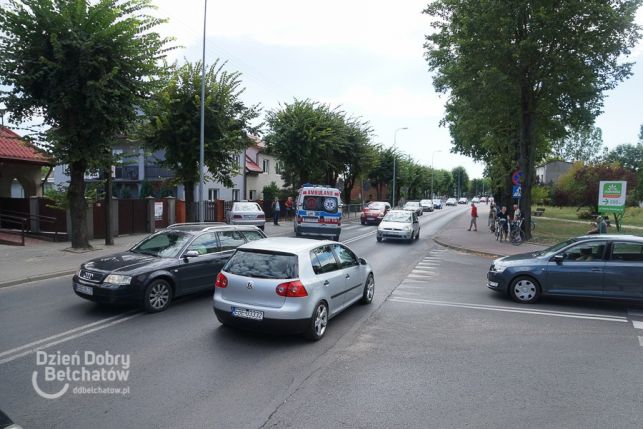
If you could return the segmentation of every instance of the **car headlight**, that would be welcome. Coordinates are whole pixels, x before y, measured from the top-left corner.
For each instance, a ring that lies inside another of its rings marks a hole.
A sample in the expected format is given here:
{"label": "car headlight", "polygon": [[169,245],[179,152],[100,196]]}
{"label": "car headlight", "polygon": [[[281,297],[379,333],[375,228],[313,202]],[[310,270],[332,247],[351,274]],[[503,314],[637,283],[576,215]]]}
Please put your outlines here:
{"label": "car headlight", "polygon": [[412,226],[408,225],[403,228],[407,231],[412,231]]}
{"label": "car headlight", "polygon": [[500,265],[494,265],[494,269],[493,271],[498,273],[502,273],[504,271],[508,268],[508,266]]}
{"label": "car headlight", "polygon": [[116,285],[127,285],[131,283],[132,277],[130,276],[114,274],[110,274],[105,278],[104,283],[106,283]]}

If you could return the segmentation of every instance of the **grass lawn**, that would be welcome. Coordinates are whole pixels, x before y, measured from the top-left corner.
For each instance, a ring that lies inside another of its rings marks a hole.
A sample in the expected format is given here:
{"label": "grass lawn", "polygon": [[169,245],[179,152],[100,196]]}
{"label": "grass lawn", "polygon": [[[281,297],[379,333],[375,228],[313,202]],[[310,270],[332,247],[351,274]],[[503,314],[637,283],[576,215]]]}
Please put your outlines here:
{"label": "grass lawn", "polygon": [[[560,219],[575,220],[579,220],[577,214],[577,207],[563,207],[541,206],[545,208],[545,212],[542,216]],[[624,217],[622,221],[622,225],[643,226],[643,208],[637,207],[626,207]],[[531,209],[535,212],[537,207],[542,207],[535,204]],[[610,219],[613,225],[614,224],[613,215],[610,215]],[[588,209],[584,208],[580,211]]]}
{"label": "grass lawn", "polygon": [[[533,242],[541,244],[554,244],[568,239],[572,237],[586,234],[592,227],[589,221],[585,224],[568,222],[564,220],[553,220],[536,218],[536,228],[533,233]],[[634,229],[622,228],[620,234],[629,234],[643,236],[643,230],[639,229]],[[616,228],[612,221],[612,226],[608,229],[608,233],[613,234],[617,234]],[[547,208],[546,215],[549,216],[549,208]]]}

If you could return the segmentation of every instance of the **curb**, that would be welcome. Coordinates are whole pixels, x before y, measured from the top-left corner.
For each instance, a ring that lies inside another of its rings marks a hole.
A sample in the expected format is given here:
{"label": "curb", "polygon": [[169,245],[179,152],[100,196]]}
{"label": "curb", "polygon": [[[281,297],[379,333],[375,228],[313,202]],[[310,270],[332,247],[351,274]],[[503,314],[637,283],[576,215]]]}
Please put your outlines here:
{"label": "curb", "polygon": [[477,255],[485,257],[494,258],[498,258],[503,257],[508,255],[503,255],[487,252],[469,249],[467,248],[451,244],[443,241],[438,237],[432,239],[434,242],[442,246],[458,251],[470,254]]}
{"label": "curb", "polygon": [[28,277],[23,278],[0,283],[0,289],[3,288],[25,283],[36,281],[43,280],[60,277],[73,274],[78,270],[74,270],[70,270],[57,272]]}

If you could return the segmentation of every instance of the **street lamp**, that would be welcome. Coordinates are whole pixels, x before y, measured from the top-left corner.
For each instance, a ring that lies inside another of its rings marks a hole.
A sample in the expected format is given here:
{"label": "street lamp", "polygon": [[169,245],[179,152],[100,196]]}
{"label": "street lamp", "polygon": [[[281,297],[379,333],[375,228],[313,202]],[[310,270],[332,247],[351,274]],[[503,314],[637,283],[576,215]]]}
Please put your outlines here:
{"label": "street lamp", "polygon": [[207,0],[205,0],[204,7],[203,39],[202,54],[202,65],[201,88],[200,113],[200,146],[199,169],[199,204],[198,208],[199,214],[198,213],[199,222],[204,222],[205,214],[205,207],[203,195],[204,189],[204,125],[205,103],[205,57],[206,35],[207,11]]}
{"label": "street lamp", "polygon": [[442,152],[441,150],[436,150],[432,152],[431,175],[432,180],[431,181],[431,199],[435,198],[434,193],[434,171],[435,173],[434,166],[434,157],[435,153]]}
{"label": "street lamp", "polygon": [[[395,153],[392,154],[394,155],[393,162],[393,173],[392,194],[392,206],[395,207],[396,205],[396,200],[395,202],[396,196],[395,192],[396,190],[396,157]],[[398,131],[403,130],[408,130],[408,127],[400,127],[402,128],[397,128],[394,133],[394,142],[393,147],[395,150],[396,142],[396,138]]]}

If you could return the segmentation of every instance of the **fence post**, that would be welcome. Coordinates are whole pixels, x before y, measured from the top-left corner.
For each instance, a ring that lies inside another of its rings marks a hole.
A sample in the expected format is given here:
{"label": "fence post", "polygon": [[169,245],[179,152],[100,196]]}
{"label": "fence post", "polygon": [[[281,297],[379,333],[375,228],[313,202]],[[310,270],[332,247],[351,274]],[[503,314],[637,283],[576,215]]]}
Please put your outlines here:
{"label": "fence post", "polygon": [[223,200],[216,200],[216,210],[215,221],[218,222],[224,222],[225,220],[225,201]]}
{"label": "fence post", "polygon": [[39,201],[40,197],[35,196],[31,196],[29,199],[30,228],[31,232],[36,233],[40,232],[39,211]]}
{"label": "fence post", "polygon": [[145,198],[147,206],[147,221],[146,232],[151,233],[155,233],[155,214],[154,209],[155,197],[149,196]]}
{"label": "fence post", "polygon": [[111,212],[110,216],[111,220],[111,229],[113,237],[119,236],[119,201],[117,197],[112,197]]}
{"label": "fence post", "polygon": [[163,198],[167,201],[168,213],[168,225],[172,225],[172,224],[176,223],[176,199],[171,196]]}

